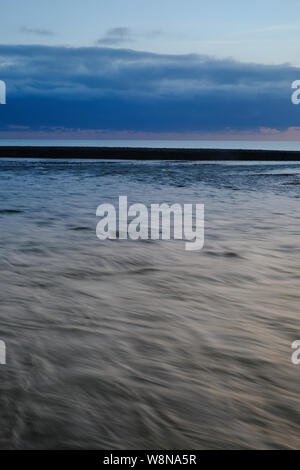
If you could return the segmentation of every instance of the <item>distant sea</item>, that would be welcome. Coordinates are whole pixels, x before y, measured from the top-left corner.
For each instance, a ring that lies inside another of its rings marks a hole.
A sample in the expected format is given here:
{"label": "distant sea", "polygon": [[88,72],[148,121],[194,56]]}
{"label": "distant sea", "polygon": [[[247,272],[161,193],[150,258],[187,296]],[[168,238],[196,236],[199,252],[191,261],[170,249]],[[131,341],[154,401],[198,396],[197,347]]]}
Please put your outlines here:
{"label": "distant sea", "polygon": [[17,139],[0,139],[0,146],[54,146],[77,147],[135,147],[158,148],[192,148],[199,149],[203,148],[224,149],[276,150],[291,150],[300,151],[300,142],[290,141],[283,142],[257,141],[218,141],[174,140],[90,140],[57,140]]}

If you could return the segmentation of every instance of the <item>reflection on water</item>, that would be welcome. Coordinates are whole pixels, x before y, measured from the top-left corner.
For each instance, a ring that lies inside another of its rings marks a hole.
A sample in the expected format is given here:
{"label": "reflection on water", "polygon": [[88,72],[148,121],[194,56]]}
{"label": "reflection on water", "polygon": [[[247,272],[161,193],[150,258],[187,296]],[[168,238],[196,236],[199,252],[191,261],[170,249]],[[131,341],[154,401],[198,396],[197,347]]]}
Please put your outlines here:
{"label": "reflection on water", "polygon": [[[291,364],[291,343],[300,337],[299,300],[300,164],[227,164],[108,162],[2,161],[0,163],[0,257],[0,339],[7,343],[7,366],[0,366],[0,447],[13,449],[148,448],[178,449],[245,448],[300,448],[300,368]],[[184,242],[164,241],[99,241],[95,234],[97,206],[104,202],[115,202],[121,194],[128,195],[129,202],[206,203],[206,247],[200,252],[184,251]]]}

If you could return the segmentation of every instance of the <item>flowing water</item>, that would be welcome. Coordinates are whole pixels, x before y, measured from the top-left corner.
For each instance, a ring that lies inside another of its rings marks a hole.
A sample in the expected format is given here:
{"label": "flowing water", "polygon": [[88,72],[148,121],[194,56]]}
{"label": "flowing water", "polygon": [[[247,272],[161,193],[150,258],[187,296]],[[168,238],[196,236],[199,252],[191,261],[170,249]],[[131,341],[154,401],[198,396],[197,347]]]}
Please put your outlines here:
{"label": "flowing water", "polygon": [[[300,367],[291,363],[291,343],[300,338],[300,163],[226,163],[11,160],[0,160],[0,339],[7,343],[7,364],[0,366],[0,447],[6,449],[180,449],[300,448]],[[117,203],[118,195],[127,195],[130,203],[205,203],[205,247],[199,252],[185,252],[183,241],[100,241],[95,235],[97,206],[104,202]]]}

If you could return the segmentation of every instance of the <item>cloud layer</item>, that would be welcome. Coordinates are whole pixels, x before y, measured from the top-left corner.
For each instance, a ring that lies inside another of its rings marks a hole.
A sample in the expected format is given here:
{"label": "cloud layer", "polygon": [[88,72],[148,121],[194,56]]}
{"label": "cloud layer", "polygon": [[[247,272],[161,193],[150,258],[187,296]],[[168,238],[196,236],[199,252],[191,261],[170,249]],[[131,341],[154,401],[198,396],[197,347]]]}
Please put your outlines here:
{"label": "cloud layer", "polygon": [[[286,64],[273,66],[241,63],[233,60],[222,60],[200,55],[166,55],[135,51],[128,49],[113,49],[105,47],[75,48],[39,46],[2,46],[0,48],[0,79],[7,82],[7,105],[0,108],[0,132],[20,125],[33,130],[57,127],[69,129],[108,129],[113,131],[162,132],[184,133],[189,132],[224,132],[229,129],[243,132],[260,128],[282,130],[298,125],[300,121],[300,108],[291,104],[291,82],[300,78],[300,70]],[[128,35],[130,31],[122,31],[118,28],[106,35],[117,42]]]}
{"label": "cloud layer", "polygon": [[130,29],[126,27],[116,27],[118,28],[113,28],[108,30],[105,35],[96,42],[97,44],[102,45],[119,45],[124,43],[125,42],[129,42],[133,40],[132,33]]}
{"label": "cloud layer", "polygon": [[39,36],[53,36],[55,35],[54,32],[48,29],[33,28],[29,28],[29,27],[24,26],[20,28],[20,32],[28,34],[31,34]]}

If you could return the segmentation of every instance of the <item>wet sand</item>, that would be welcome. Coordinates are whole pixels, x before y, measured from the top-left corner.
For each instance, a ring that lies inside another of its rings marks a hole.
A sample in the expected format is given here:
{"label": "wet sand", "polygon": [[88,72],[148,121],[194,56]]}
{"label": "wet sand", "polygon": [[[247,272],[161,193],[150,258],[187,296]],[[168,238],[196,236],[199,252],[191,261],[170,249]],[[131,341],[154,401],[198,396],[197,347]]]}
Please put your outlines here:
{"label": "wet sand", "polygon": [[208,161],[222,160],[247,161],[300,161],[300,152],[294,151],[253,150],[241,149],[188,149],[176,148],[114,147],[69,147],[7,146],[0,146],[0,158],[48,158],[63,159],[67,158],[78,159],[101,159],[140,160],[177,160]]}

